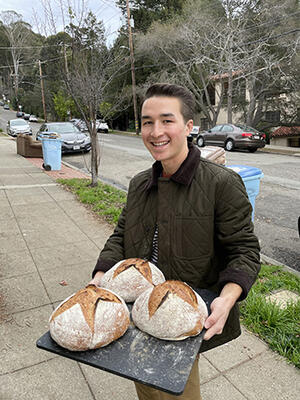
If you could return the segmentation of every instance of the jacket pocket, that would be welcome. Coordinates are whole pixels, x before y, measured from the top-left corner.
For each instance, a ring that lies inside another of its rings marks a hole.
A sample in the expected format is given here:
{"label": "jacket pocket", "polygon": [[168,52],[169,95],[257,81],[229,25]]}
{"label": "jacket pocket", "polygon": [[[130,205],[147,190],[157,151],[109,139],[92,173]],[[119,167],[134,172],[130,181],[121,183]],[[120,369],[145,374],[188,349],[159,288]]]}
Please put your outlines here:
{"label": "jacket pocket", "polygon": [[175,217],[175,221],[174,225],[173,234],[174,245],[173,250],[174,256],[190,260],[200,258],[211,255],[213,250],[213,222],[211,216],[203,216],[199,217]]}

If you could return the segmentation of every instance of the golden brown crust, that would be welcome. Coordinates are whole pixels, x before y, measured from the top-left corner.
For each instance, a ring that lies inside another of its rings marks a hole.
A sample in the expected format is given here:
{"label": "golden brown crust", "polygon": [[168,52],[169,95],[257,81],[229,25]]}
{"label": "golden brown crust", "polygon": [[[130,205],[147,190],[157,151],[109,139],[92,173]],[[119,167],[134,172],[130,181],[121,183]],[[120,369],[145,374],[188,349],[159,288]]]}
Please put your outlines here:
{"label": "golden brown crust", "polygon": [[167,298],[170,293],[174,294],[178,296],[183,300],[189,304],[195,309],[197,309],[198,303],[197,298],[193,290],[185,283],[180,281],[168,280],[163,283],[156,286],[153,290],[150,296],[148,304],[149,317],[151,318],[159,307],[160,307]]}
{"label": "golden brown crust", "polygon": [[94,334],[94,319],[97,302],[100,300],[121,303],[121,300],[115,295],[106,289],[100,288],[94,285],[88,285],[87,287],[82,289],[77,292],[60,306],[51,316],[51,321],[53,321],[56,317],[76,304],[80,305],[85,319],[91,330]]}
{"label": "golden brown crust", "polygon": [[121,273],[129,268],[133,267],[137,269],[144,277],[151,284],[153,284],[152,278],[152,274],[150,266],[148,262],[148,261],[142,259],[136,258],[132,258],[125,260],[114,272],[113,279],[114,279]]}

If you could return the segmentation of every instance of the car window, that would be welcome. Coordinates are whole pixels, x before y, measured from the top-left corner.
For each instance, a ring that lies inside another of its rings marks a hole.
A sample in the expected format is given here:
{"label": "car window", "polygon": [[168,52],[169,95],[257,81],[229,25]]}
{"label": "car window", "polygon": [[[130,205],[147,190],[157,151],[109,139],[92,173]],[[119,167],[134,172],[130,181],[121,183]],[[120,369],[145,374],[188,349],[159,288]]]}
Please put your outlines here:
{"label": "car window", "polygon": [[229,132],[233,132],[234,129],[233,128],[231,125],[225,125],[227,124],[223,125],[222,130],[223,131]]}
{"label": "car window", "polygon": [[212,132],[217,132],[221,130],[223,125],[218,125],[216,126],[209,130]]}
{"label": "car window", "polygon": [[259,133],[259,131],[258,131],[254,128],[244,125],[237,125],[237,127],[238,127],[244,131],[248,132]]}
{"label": "car window", "polygon": [[78,133],[78,129],[71,123],[68,123],[64,124],[52,124],[48,125],[48,129],[51,131],[53,131],[59,133]]}
{"label": "car window", "polygon": [[11,121],[11,125],[13,126],[17,126],[28,125],[26,121],[18,120],[14,121]]}

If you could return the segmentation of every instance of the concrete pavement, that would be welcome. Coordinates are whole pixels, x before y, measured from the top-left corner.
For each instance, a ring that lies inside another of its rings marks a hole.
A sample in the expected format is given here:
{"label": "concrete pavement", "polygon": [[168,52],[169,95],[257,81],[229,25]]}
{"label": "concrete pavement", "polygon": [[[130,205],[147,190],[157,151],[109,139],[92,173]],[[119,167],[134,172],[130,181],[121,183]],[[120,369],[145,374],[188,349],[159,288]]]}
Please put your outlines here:
{"label": "concrete pavement", "polygon": [[[90,280],[91,272],[101,249],[112,230],[110,226],[96,218],[68,192],[54,182],[57,177],[85,177],[82,173],[64,165],[59,172],[46,172],[41,167],[41,160],[24,158],[16,154],[16,140],[6,136],[0,136],[0,361],[0,400],[54,400],[82,399],[89,400],[136,400],[133,382],[36,348],[36,340],[48,330],[48,319],[54,307],[62,300],[82,287]],[[295,400],[299,398],[300,386],[299,371],[269,349],[265,343],[244,329],[241,337],[226,345],[201,355],[199,367],[203,400]]]}

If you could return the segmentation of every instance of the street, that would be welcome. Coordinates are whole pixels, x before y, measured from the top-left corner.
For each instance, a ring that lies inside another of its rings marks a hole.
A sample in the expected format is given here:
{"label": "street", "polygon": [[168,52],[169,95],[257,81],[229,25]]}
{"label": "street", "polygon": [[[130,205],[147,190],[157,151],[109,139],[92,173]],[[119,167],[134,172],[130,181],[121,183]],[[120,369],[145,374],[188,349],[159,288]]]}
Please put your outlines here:
{"label": "street", "polygon": [[[264,175],[261,181],[259,194],[256,199],[254,224],[256,233],[260,241],[262,253],[267,256],[300,272],[300,249],[297,222],[300,215],[300,157],[268,153],[261,151],[251,154],[246,151],[226,152],[226,165],[242,165],[253,166],[261,169]],[[101,152],[100,169],[100,179],[117,187],[126,190],[130,180],[135,174],[151,166],[153,160],[144,146],[141,137],[112,134],[99,134]],[[90,154],[69,154],[62,157],[64,161],[80,169],[88,171],[90,164]],[[0,109],[0,127],[6,132],[6,123],[8,118],[15,118],[15,113]],[[35,135],[39,125],[31,123]]]}

